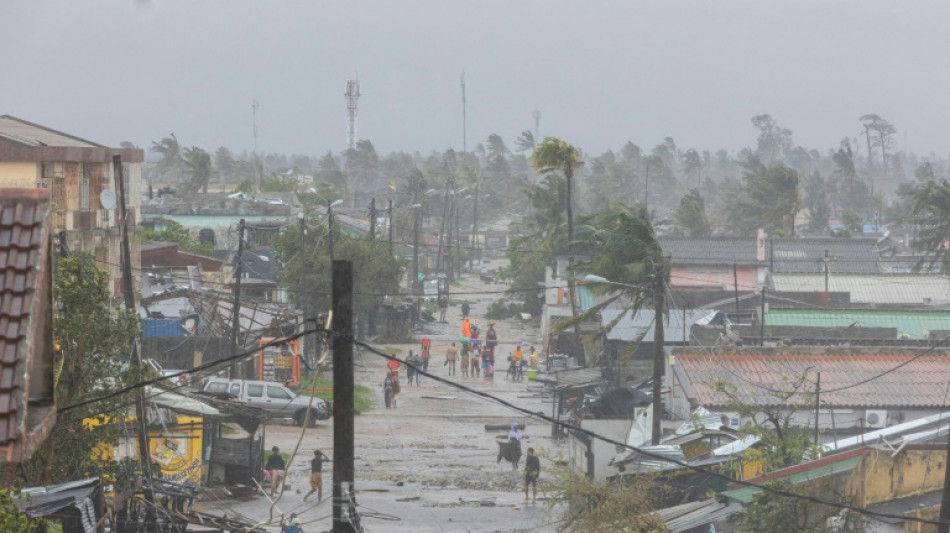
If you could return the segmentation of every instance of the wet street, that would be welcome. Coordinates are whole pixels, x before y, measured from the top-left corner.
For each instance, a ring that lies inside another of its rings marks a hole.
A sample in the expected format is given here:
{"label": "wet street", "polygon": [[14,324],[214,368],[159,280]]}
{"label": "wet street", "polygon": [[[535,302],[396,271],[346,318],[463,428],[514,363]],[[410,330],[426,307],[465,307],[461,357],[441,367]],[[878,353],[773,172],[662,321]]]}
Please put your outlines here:
{"label": "wet street", "polygon": [[[525,423],[523,451],[532,446],[544,456],[565,455],[566,448],[552,441],[550,425],[536,421],[499,404],[424,377],[421,387],[407,386],[405,372],[400,372],[402,390],[395,409],[385,409],[381,387],[385,372],[385,359],[364,350],[357,356],[356,381],[372,389],[377,408],[355,418],[356,475],[356,500],[365,530],[393,532],[466,531],[553,531],[552,514],[541,490],[536,504],[524,504],[523,482],[524,458],[515,472],[507,462],[496,463],[498,448],[494,438],[506,435],[506,431],[485,431],[485,424]],[[274,445],[289,453],[299,444],[295,458],[288,464],[287,488],[275,506],[285,514],[297,512],[305,532],[328,531],[331,525],[332,460],[324,464],[324,500],[316,503],[316,493],[306,502],[301,501],[309,488],[309,462],[315,448],[332,457],[332,419],[306,429],[274,422],[267,426],[266,449]],[[550,412],[551,406],[536,395],[537,386],[526,380],[520,383],[505,381],[506,358],[516,344],[540,347],[537,328],[522,320],[506,320],[496,323],[500,342],[495,354],[498,365],[494,379],[453,377],[452,381],[492,395],[533,411]],[[431,374],[446,377],[445,348],[454,340],[458,346],[460,315],[459,304],[448,309],[446,324],[428,323],[415,337],[432,339]],[[472,315],[483,332],[489,323],[483,316],[490,302],[500,297],[505,285],[481,282],[474,273],[452,287],[452,299],[470,302]],[[201,506],[213,512],[242,516],[251,521],[266,522],[276,532],[280,511],[269,521],[270,503],[262,494],[247,502],[207,495]],[[400,358],[419,345],[380,345],[380,349],[398,349]],[[542,482],[549,479],[549,461],[542,460]]]}

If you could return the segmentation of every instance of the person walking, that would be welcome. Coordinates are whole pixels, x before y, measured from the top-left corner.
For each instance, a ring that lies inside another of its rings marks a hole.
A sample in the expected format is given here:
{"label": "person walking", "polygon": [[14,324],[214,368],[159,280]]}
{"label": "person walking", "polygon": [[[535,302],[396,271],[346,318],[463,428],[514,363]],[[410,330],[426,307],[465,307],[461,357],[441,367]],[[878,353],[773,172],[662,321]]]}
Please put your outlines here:
{"label": "person walking", "polygon": [[486,346],[491,350],[493,354],[498,343],[498,336],[494,321],[490,321],[488,329],[485,334]]}
{"label": "person walking", "polygon": [[412,362],[413,358],[415,357],[410,349],[405,361],[407,378],[407,385],[410,386],[412,385],[415,375],[415,368]]}
{"label": "person walking", "polygon": [[323,461],[331,459],[319,450],[314,450],[314,456],[311,461],[311,469],[310,480],[311,490],[304,496],[303,501],[307,502],[307,498],[315,492],[318,492],[318,502],[322,500],[322,481],[323,483],[322,473]]}
{"label": "person walking", "polygon": [[430,352],[430,343],[428,338],[423,339],[423,343],[420,356],[422,360],[422,366],[421,368],[424,373],[428,373],[429,369],[429,363],[431,355]]}
{"label": "person walking", "polygon": [[270,474],[270,495],[273,499],[278,488],[282,486],[283,477],[286,469],[285,463],[277,446],[273,446],[271,455],[269,456],[264,469]]}
{"label": "person walking", "polygon": [[527,451],[525,466],[524,486],[525,496],[525,502],[528,502],[529,490],[529,485],[532,489],[532,502],[536,501],[537,485],[540,473],[540,464],[539,459],[534,453],[534,449],[530,446]]}
{"label": "person walking", "polygon": [[466,344],[462,344],[461,349],[461,363],[460,361],[462,376],[463,378],[468,377],[469,373],[469,346]]}
{"label": "person walking", "polygon": [[387,372],[387,373],[383,383],[384,396],[385,408],[390,408],[394,405],[393,396],[393,391],[394,387],[393,380],[393,376],[391,371]]}
{"label": "person walking", "polygon": [[486,346],[481,352],[482,372],[484,376],[487,379],[493,378],[493,374],[494,370],[493,366],[493,362],[490,350],[489,351]]}
{"label": "person walking", "polygon": [[458,350],[455,346],[453,341],[450,346],[446,350],[446,360],[444,366],[448,366],[448,375],[453,377],[456,373],[456,361],[458,354]]}
{"label": "person walking", "polygon": [[410,364],[412,368],[414,377],[415,377],[416,386],[421,386],[422,376],[422,369],[424,364],[423,360],[419,354],[415,354],[410,357]]}
{"label": "person walking", "polygon": [[529,359],[530,363],[530,367],[533,369],[537,369],[539,361],[539,355],[537,351],[534,346],[531,346]]}

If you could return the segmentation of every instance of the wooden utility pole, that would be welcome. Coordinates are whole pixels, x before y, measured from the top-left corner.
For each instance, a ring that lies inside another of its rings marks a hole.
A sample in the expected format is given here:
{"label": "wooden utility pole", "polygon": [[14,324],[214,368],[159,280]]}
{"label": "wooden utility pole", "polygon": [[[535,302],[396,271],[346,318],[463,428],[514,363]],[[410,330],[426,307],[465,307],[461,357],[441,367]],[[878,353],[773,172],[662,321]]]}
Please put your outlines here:
{"label": "wooden utility pole", "polygon": [[654,291],[654,308],[655,312],[654,325],[654,344],[655,348],[653,366],[653,395],[652,402],[653,408],[652,431],[652,445],[658,445],[662,434],[661,421],[663,412],[662,395],[662,383],[665,366],[665,356],[664,345],[665,341],[663,317],[665,296],[665,271],[662,267],[656,271],[656,283]]}
{"label": "wooden utility pole", "polygon": [[764,332],[765,324],[766,302],[766,289],[764,285],[762,286],[761,293],[760,322],[760,346],[764,346]]}
{"label": "wooden utility pole", "polygon": [[738,316],[739,310],[739,297],[738,280],[737,267],[737,263],[734,263],[733,267],[734,281],[734,288],[735,308],[736,316]]}
{"label": "wooden utility pole", "polygon": [[370,220],[370,230],[369,235],[370,241],[374,241],[376,232],[376,218],[375,197],[373,197],[370,204],[369,208]]}
{"label": "wooden utility pole", "polygon": [[332,262],[334,256],[334,224],[332,208],[332,203],[327,199],[328,227],[328,250],[329,256]]}
{"label": "wooden utility pole", "polygon": [[[238,248],[234,270],[235,278],[233,287],[232,320],[230,335],[230,342],[236,354],[241,352],[243,347],[238,344],[240,324],[241,286],[244,243],[245,219],[241,218],[239,223],[238,234]],[[234,378],[244,378],[241,363],[232,363],[229,369],[229,377]]]}
{"label": "wooden utility pole", "polygon": [[332,489],[333,521],[332,533],[356,533],[358,520],[353,508],[355,501],[354,478],[354,380],[353,357],[353,307],[352,303],[353,289],[352,262],[335,259],[332,263],[332,284],[333,332],[332,339],[333,361],[333,414],[334,422],[333,485]]}
{"label": "wooden utility pole", "polygon": [[[137,315],[136,311],[129,239],[124,177],[120,155],[112,155],[113,167],[115,183],[118,200],[121,242],[122,272],[124,300],[126,311]],[[144,390],[141,386],[135,389],[135,406],[138,430],[138,450],[144,483],[144,489],[147,506],[145,518],[145,531],[154,531],[156,520],[155,516],[154,493],[152,479],[150,451],[144,402]],[[136,339],[132,338],[131,343],[131,357],[132,368],[139,372],[142,368],[141,359]]]}
{"label": "wooden utility pole", "polygon": [[479,185],[476,185],[475,190],[473,208],[473,217],[472,230],[471,245],[469,267],[471,271],[473,267],[477,242],[477,215],[478,211]]}

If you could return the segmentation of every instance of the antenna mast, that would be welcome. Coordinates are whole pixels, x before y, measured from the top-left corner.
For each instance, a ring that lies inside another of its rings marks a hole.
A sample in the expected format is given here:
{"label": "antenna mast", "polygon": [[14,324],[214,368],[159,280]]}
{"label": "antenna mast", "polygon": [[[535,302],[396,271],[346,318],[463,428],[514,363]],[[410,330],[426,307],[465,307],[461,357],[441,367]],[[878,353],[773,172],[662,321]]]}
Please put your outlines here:
{"label": "antenna mast", "polygon": [[462,94],[463,114],[463,152],[467,152],[467,138],[466,115],[466,94],[465,75],[463,71],[460,80],[461,90]]}
{"label": "antenna mast", "polygon": [[347,146],[349,150],[355,148],[356,140],[357,118],[358,100],[361,94],[359,80],[347,80],[345,87],[345,94],[347,110]]}
{"label": "antenna mast", "polygon": [[258,100],[254,99],[252,102],[253,129],[254,149],[254,154],[256,155],[258,151],[258,129],[256,117],[259,106]]}

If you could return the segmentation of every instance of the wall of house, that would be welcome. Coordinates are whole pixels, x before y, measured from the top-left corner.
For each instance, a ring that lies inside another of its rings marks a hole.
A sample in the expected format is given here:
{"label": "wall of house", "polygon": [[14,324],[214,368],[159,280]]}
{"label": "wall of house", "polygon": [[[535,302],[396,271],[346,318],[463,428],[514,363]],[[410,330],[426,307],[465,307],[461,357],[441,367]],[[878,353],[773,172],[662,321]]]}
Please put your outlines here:
{"label": "wall of house", "polygon": [[34,162],[0,162],[0,187],[10,187],[31,188],[35,187],[39,177],[39,165]]}
{"label": "wall of house", "polygon": [[738,277],[739,290],[755,290],[759,284],[759,268],[738,266],[734,275],[732,265],[687,265],[674,265],[671,270],[670,279],[670,285],[672,289],[723,290],[735,290],[735,281]]}
{"label": "wall of house", "polygon": [[853,505],[863,507],[942,489],[944,483],[946,449],[906,449],[893,456],[890,451],[868,450],[852,473],[846,484],[845,492],[851,496]]}
{"label": "wall of house", "polygon": [[[618,454],[616,446],[607,443],[600,439],[593,439],[591,445],[591,453],[593,453],[593,469],[592,478],[598,481],[605,481],[607,476],[617,474],[616,468],[608,467],[608,463]],[[625,442],[631,425],[631,420],[604,420],[588,419],[581,422],[581,428],[618,441]],[[587,445],[572,434],[569,440],[569,464],[572,471],[578,474],[587,475],[591,474],[588,470]]]}

